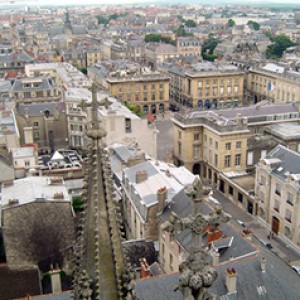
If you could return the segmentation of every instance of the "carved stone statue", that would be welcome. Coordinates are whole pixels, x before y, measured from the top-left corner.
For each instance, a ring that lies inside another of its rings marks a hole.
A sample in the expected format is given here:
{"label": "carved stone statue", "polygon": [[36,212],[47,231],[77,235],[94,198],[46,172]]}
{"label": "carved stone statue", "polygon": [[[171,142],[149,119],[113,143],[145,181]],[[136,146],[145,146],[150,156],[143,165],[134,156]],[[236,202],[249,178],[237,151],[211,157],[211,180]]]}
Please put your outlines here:
{"label": "carved stone statue", "polygon": [[203,187],[203,184],[200,178],[196,178],[191,186],[186,189],[186,193],[192,198],[193,204],[193,213],[189,216],[185,218],[180,218],[177,214],[173,213],[170,217],[169,221],[163,224],[162,229],[169,231],[171,235],[189,228],[192,232],[192,245],[188,257],[179,265],[179,283],[175,290],[179,290],[183,295],[184,300],[195,300],[214,299],[213,295],[210,295],[206,290],[213,285],[213,283],[217,278],[217,274],[216,270],[205,262],[205,258],[209,255],[207,250],[202,241],[202,233],[205,227],[209,226],[218,227],[221,223],[226,222],[230,219],[230,215],[224,213],[221,207],[217,207],[213,213],[208,215],[201,214],[201,205],[204,199],[209,194],[210,189]]}

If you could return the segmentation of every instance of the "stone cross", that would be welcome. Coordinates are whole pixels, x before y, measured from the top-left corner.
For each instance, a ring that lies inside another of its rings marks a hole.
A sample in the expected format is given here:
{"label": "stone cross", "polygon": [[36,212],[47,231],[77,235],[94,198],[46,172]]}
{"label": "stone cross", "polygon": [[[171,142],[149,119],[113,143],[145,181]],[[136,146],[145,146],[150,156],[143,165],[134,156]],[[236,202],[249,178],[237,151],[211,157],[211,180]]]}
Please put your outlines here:
{"label": "stone cross", "polygon": [[186,189],[186,194],[192,198],[193,204],[193,213],[189,216],[185,218],[181,218],[173,212],[169,220],[163,224],[162,229],[169,231],[172,236],[175,232],[180,232],[188,228],[192,231],[192,245],[190,249],[188,257],[179,265],[179,283],[175,290],[179,289],[182,292],[184,300],[196,300],[213,299],[213,296],[207,293],[206,289],[212,286],[217,277],[217,273],[215,269],[210,266],[205,262],[205,258],[209,255],[207,250],[203,243],[202,236],[203,230],[209,225],[217,228],[220,224],[229,220],[231,216],[223,212],[222,207],[217,207],[214,212],[208,215],[201,214],[201,209],[204,197],[208,196],[210,189],[204,188],[201,178],[196,178],[191,186]]}

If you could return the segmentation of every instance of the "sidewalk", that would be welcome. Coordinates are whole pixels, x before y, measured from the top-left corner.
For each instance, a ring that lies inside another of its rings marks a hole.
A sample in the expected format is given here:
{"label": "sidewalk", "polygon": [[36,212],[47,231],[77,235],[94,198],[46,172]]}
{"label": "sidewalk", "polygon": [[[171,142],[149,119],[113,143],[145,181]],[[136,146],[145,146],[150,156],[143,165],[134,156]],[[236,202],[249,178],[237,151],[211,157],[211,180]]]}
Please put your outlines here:
{"label": "sidewalk", "polygon": [[219,201],[223,208],[227,213],[231,214],[236,227],[241,230],[246,227],[252,231],[254,236],[258,241],[266,243],[271,243],[272,247],[271,251],[287,263],[296,260],[300,260],[300,253],[295,250],[288,245],[278,237],[267,239],[270,232],[270,228],[259,222],[255,217],[238,207],[228,199],[224,195],[219,192],[214,190],[213,197]]}

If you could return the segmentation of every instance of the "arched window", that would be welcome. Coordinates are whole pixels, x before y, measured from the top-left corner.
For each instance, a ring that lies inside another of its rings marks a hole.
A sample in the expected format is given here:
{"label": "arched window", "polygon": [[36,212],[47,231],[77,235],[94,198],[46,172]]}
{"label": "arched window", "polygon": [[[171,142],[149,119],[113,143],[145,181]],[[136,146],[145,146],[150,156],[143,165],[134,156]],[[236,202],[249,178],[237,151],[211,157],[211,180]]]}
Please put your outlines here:
{"label": "arched window", "polygon": [[198,108],[201,109],[203,108],[203,102],[204,101],[200,100],[198,102]]}
{"label": "arched window", "polygon": [[217,99],[213,99],[212,104],[212,108],[216,109],[218,105]]}
{"label": "arched window", "polygon": [[208,98],[205,102],[205,107],[206,109],[210,109],[211,105],[210,99],[209,101]]}

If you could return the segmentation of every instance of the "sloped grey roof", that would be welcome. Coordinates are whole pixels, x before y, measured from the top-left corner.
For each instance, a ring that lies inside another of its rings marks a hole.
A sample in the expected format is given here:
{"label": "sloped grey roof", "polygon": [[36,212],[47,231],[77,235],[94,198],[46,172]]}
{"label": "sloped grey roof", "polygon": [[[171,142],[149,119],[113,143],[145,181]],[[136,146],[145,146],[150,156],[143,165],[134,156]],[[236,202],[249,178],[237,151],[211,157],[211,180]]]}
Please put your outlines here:
{"label": "sloped grey roof", "polygon": [[122,243],[122,247],[124,252],[124,254],[127,258],[128,262],[130,262],[132,267],[140,267],[140,264],[139,259],[146,258],[148,264],[151,265],[158,260],[156,252],[154,243],[153,241],[139,240],[130,240]]}
{"label": "sloped grey roof", "polygon": [[152,176],[158,173],[158,172],[152,164],[148,161],[142,163],[137,165],[130,168],[125,169],[124,172],[125,176],[133,183],[136,183],[136,172],[142,170],[143,170],[147,171],[148,177]]}
{"label": "sloped grey roof", "polygon": [[44,115],[44,112],[49,110],[50,116],[52,115],[55,108],[57,108],[62,113],[65,108],[65,103],[61,102],[54,103],[48,102],[50,103],[42,103],[26,105],[20,105],[16,108],[19,114],[24,115],[25,113],[25,107],[26,109],[27,107],[29,116],[40,116]]}
{"label": "sloped grey roof", "polygon": [[[273,256],[269,255],[265,257],[267,258],[266,272],[261,272],[260,263],[261,255],[254,260],[242,261],[230,263],[223,266],[217,266],[218,278],[209,291],[216,295],[219,300],[221,296],[226,295],[230,299],[252,300],[263,299],[281,300],[284,299],[295,300],[300,299],[299,278],[281,261]],[[182,294],[178,291],[173,291],[178,282],[178,273],[163,276],[148,278],[137,281],[135,287],[136,294],[139,299],[148,300],[156,299],[157,300],[183,300]],[[237,295],[227,295],[227,289],[225,283],[225,272],[227,268],[234,268],[237,272]],[[259,291],[259,287],[263,287],[266,291],[265,295],[260,296]]]}
{"label": "sloped grey roof", "polygon": [[266,159],[277,158],[281,160],[280,167],[279,169],[279,165],[275,166],[276,167],[272,170],[272,174],[284,180],[287,176],[288,172],[291,174],[300,174],[300,154],[297,152],[291,150],[281,145],[278,145],[277,147],[268,153],[264,159]]}

